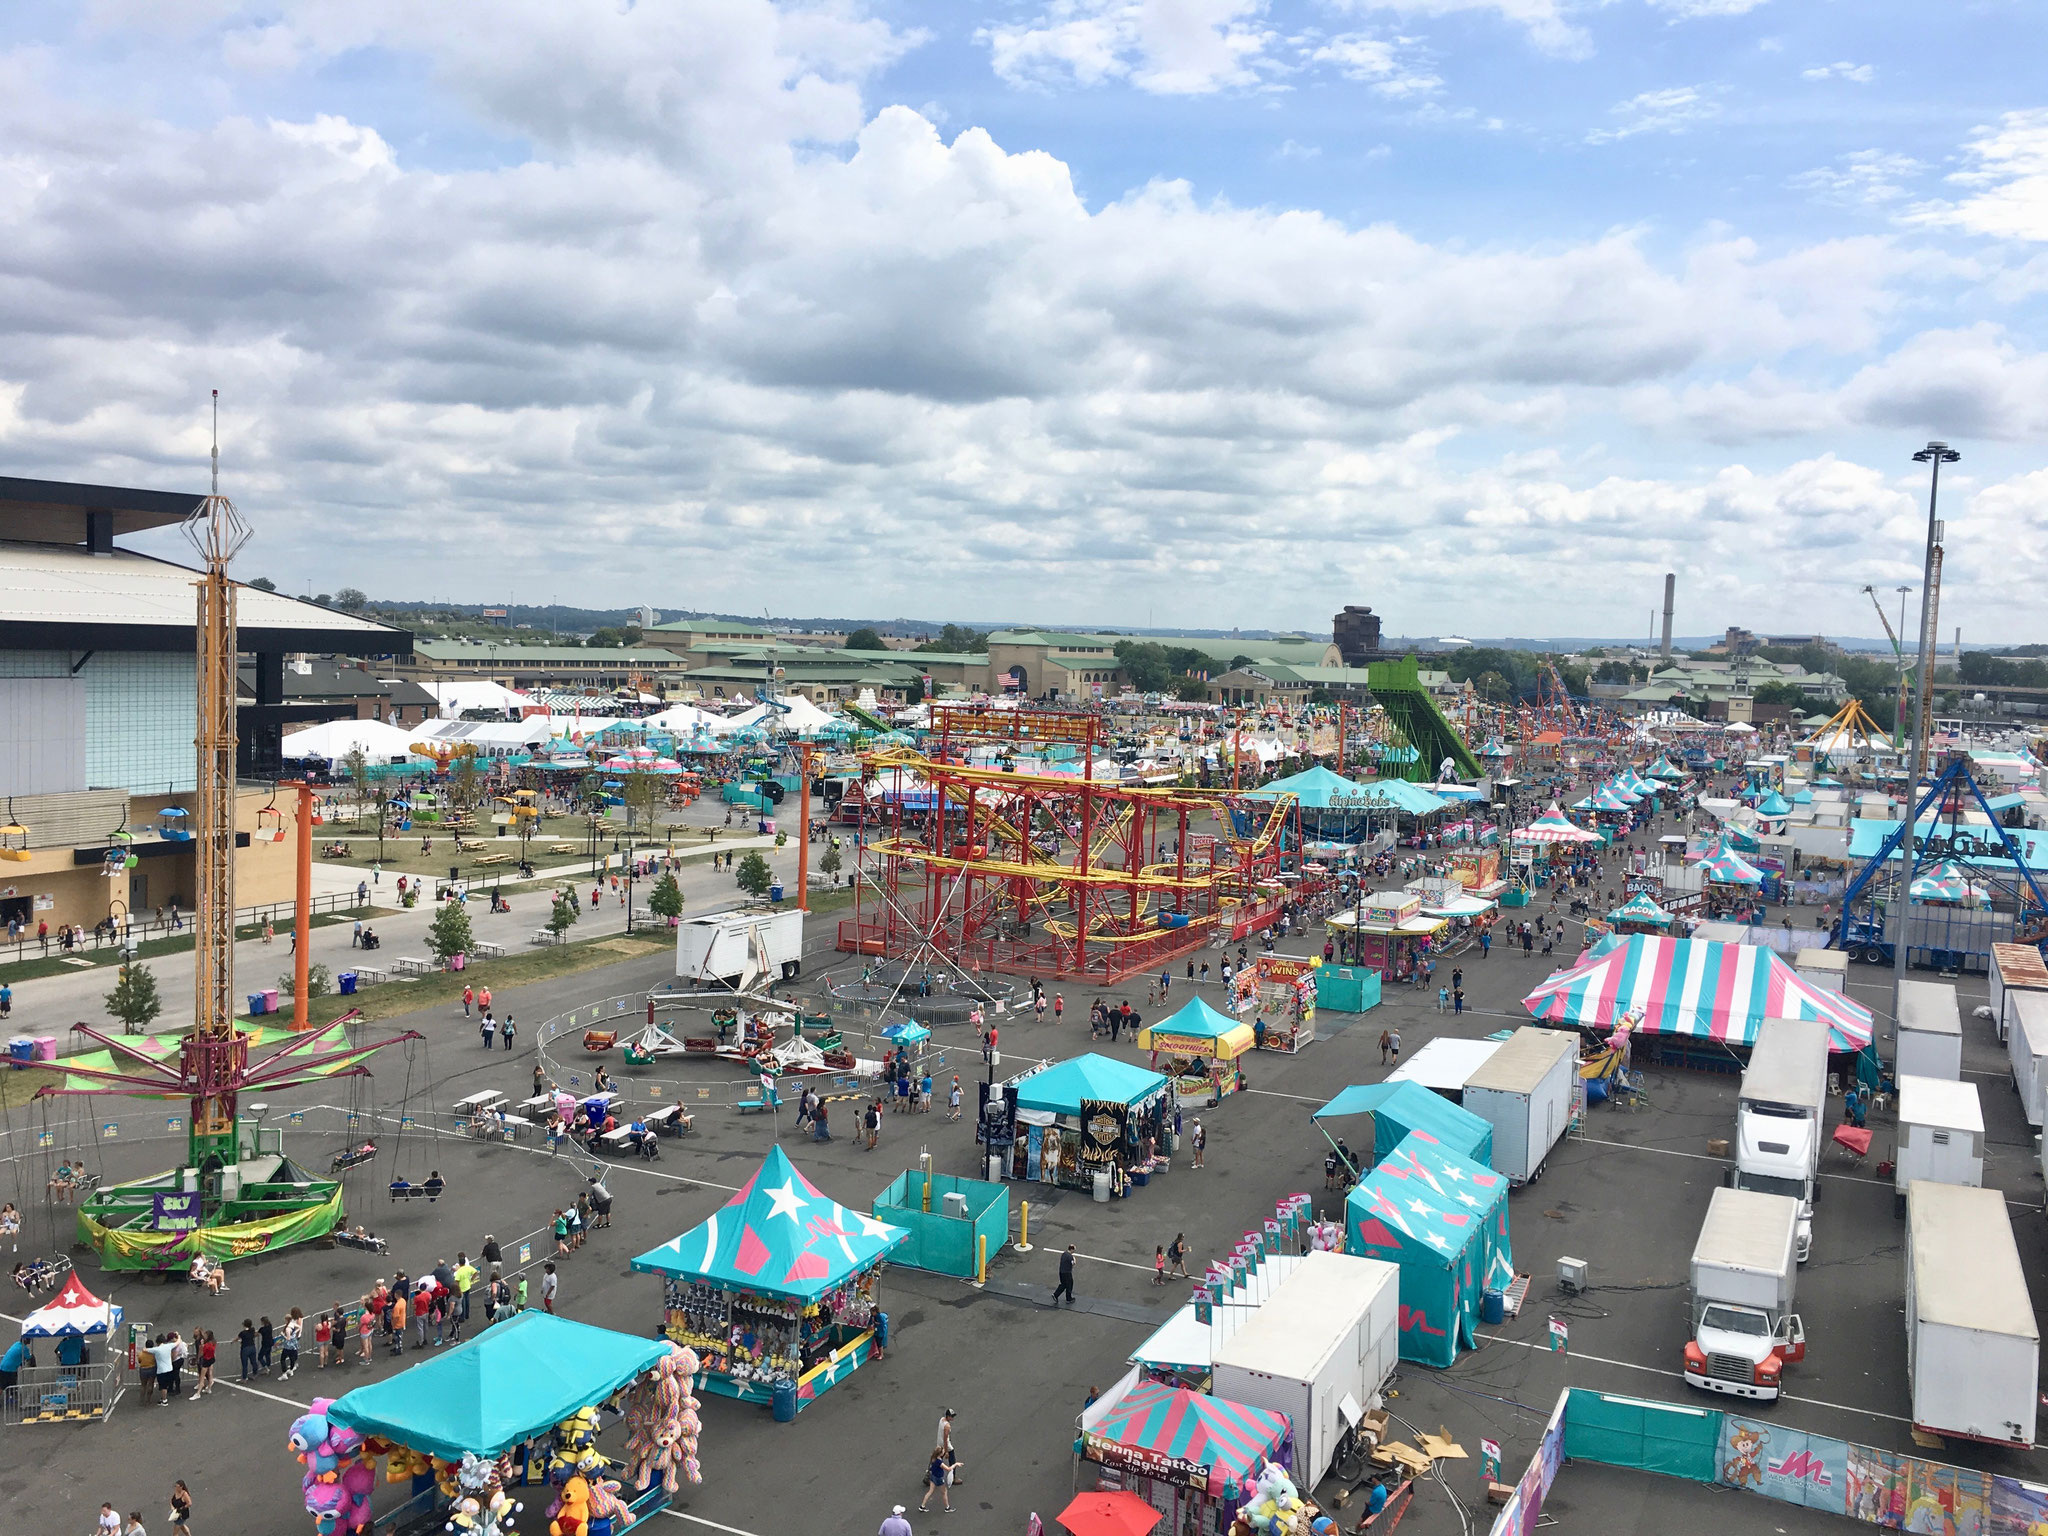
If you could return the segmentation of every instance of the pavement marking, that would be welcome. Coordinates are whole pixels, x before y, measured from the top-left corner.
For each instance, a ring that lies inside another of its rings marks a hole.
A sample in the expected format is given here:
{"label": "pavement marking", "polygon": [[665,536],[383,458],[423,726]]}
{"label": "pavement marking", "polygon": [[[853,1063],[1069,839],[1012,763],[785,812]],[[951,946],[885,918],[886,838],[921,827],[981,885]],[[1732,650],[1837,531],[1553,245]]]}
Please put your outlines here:
{"label": "pavement marking", "polygon": [[755,1536],[755,1534],[738,1528],[670,1508],[664,1508],[659,1512],[665,1515],[727,1533],[731,1536]]}
{"label": "pavement marking", "polygon": [[[1728,1167],[1735,1166],[1732,1160],[1681,1150],[1582,1136],[1572,1139],[1590,1144],[1715,1163]],[[1821,1170],[1817,1177],[1847,1182],[1858,1182],[1885,1188],[1896,1188],[1891,1181],[1868,1176]],[[2008,1196],[2005,1203],[2016,1209],[2034,1211],[2043,1210],[2042,1202],[2012,1198]]]}
{"label": "pavement marking", "polygon": [[[311,1405],[248,1387],[238,1382],[216,1379],[215,1386],[226,1386],[245,1393],[304,1410]],[[6,1322],[18,1328],[24,1326],[23,1319],[0,1313],[0,1322]],[[197,1379],[196,1361],[187,1361],[192,1366],[193,1380]]]}
{"label": "pavement marking", "polygon": [[[1911,1424],[1908,1417],[1782,1392],[1783,1401],[1809,1404],[1848,1414],[1883,1419],[1894,1423]],[[1562,1352],[1571,1358],[1683,1380],[1683,1372],[1568,1350]],[[1552,1352],[1548,1342],[1534,1342],[1511,1339],[1502,1336],[1480,1334],[1482,1342],[1509,1344],[1533,1351]]]}
{"label": "pavement marking", "polygon": [[1248,1089],[1244,1092],[1257,1095],[1283,1098],[1301,1102],[1321,1104],[1328,1101],[1326,1099],[1302,1095],[1286,1093],[1270,1090],[1258,1090]]}

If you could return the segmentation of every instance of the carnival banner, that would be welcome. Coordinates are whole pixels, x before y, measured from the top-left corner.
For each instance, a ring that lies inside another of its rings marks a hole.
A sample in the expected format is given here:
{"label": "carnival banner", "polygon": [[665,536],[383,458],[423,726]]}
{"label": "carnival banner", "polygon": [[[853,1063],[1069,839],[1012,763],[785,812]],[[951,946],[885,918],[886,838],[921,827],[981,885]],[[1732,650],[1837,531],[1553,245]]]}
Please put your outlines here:
{"label": "carnival banner", "polygon": [[81,1209],[76,1223],[78,1241],[99,1251],[103,1268],[122,1271],[186,1269],[198,1255],[227,1262],[325,1234],[344,1220],[344,1191],[338,1183],[329,1198],[316,1205],[256,1221],[164,1232],[103,1225]]}
{"label": "carnival banner", "polygon": [[1839,1514],[1849,1513],[1849,1447],[1842,1441],[1775,1424],[1741,1419],[1731,1415],[1724,1417],[1717,1465],[1719,1482],[1787,1502]]}
{"label": "carnival banner", "polygon": [[1121,1102],[1085,1099],[1080,1100],[1081,1139],[1079,1161],[1086,1167],[1105,1167],[1113,1163],[1122,1144],[1129,1106]]}
{"label": "carnival banner", "polygon": [[2048,1528],[2048,1485],[2026,1482],[2002,1476],[1993,1476],[1991,1492],[1991,1529],[1995,1536],[2025,1536]]}
{"label": "carnival banner", "polygon": [[203,1207],[201,1194],[193,1191],[157,1191],[152,1194],[152,1226],[155,1231],[165,1233],[187,1232],[196,1229],[201,1223]]}

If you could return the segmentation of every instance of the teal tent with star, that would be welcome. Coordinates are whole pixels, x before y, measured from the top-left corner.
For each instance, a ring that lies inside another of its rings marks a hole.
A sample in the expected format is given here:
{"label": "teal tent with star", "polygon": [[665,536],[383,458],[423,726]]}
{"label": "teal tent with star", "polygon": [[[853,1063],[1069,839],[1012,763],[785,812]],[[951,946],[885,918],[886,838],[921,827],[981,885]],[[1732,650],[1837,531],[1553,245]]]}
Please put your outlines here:
{"label": "teal tent with star", "polygon": [[1399,1267],[1399,1351],[1402,1359],[1437,1366],[1451,1366],[1460,1350],[1476,1344],[1481,1298],[1486,1289],[1505,1289],[1514,1277],[1507,1202],[1508,1178],[1418,1133],[1405,1137],[1349,1195],[1346,1210],[1346,1252],[1394,1263]]}
{"label": "teal tent with star", "polygon": [[809,1303],[878,1263],[911,1236],[904,1230],[840,1205],[813,1186],[778,1145],[731,1198],[700,1225],[631,1260],[631,1270]]}

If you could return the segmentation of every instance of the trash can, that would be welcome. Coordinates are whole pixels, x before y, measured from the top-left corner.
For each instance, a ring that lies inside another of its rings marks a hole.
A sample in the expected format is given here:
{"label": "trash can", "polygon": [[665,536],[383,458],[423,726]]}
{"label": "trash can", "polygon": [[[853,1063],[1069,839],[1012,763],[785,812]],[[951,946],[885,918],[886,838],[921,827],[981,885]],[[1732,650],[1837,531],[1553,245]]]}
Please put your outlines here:
{"label": "trash can", "polygon": [[251,1016],[260,1016],[267,1012],[265,996],[262,992],[248,994],[248,1011]]}
{"label": "trash can", "polygon": [[337,978],[339,995],[354,995],[357,990],[357,973],[353,971],[346,971],[339,974]]}
{"label": "trash can", "polygon": [[1110,1175],[1106,1169],[1099,1169],[1092,1174],[1092,1198],[1095,1203],[1107,1203],[1110,1196]]}
{"label": "trash can", "polygon": [[449,969],[460,972],[466,968],[466,953],[456,953],[449,958]]}
{"label": "trash can", "polygon": [[769,888],[768,897],[771,903],[780,903],[784,898],[784,886],[780,883],[772,883]]}
{"label": "trash can", "polygon": [[1484,1324],[1497,1325],[1505,1320],[1504,1293],[1496,1289],[1488,1289],[1483,1292],[1482,1300],[1481,1319]]}
{"label": "trash can", "polygon": [[45,1036],[41,1037],[32,1037],[32,1059],[38,1061],[55,1061],[58,1056],[58,1041],[56,1036]]}
{"label": "trash can", "polygon": [[34,1041],[27,1037],[14,1037],[8,1043],[8,1054],[11,1061],[17,1064],[16,1069],[33,1060]]}
{"label": "trash can", "polygon": [[987,1160],[987,1180],[993,1183],[1002,1181],[1006,1162],[1004,1155],[997,1153],[991,1153]]}
{"label": "trash can", "polygon": [[792,1422],[797,1417],[798,1405],[796,1386],[792,1383],[782,1383],[775,1387],[772,1399],[772,1415],[775,1422],[782,1423]]}
{"label": "trash can", "polygon": [[265,988],[262,994],[264,1001],[264,1012],[273,1013],[278,1010],[279,988]]}

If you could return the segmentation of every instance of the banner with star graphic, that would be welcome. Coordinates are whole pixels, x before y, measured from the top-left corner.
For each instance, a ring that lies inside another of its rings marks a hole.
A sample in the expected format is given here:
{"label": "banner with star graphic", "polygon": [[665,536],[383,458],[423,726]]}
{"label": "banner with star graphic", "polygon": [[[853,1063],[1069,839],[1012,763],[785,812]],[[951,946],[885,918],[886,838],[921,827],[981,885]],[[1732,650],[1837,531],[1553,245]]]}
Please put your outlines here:
{"label": "banner with star graphic", "polygon": [[778,1145],[726,1204],[699,1226],[632,1260],[632,1270],[802,1301],[813,1300],[881,1262],[910,1236],[906,1231],[835,1203],[800,1173]]}

